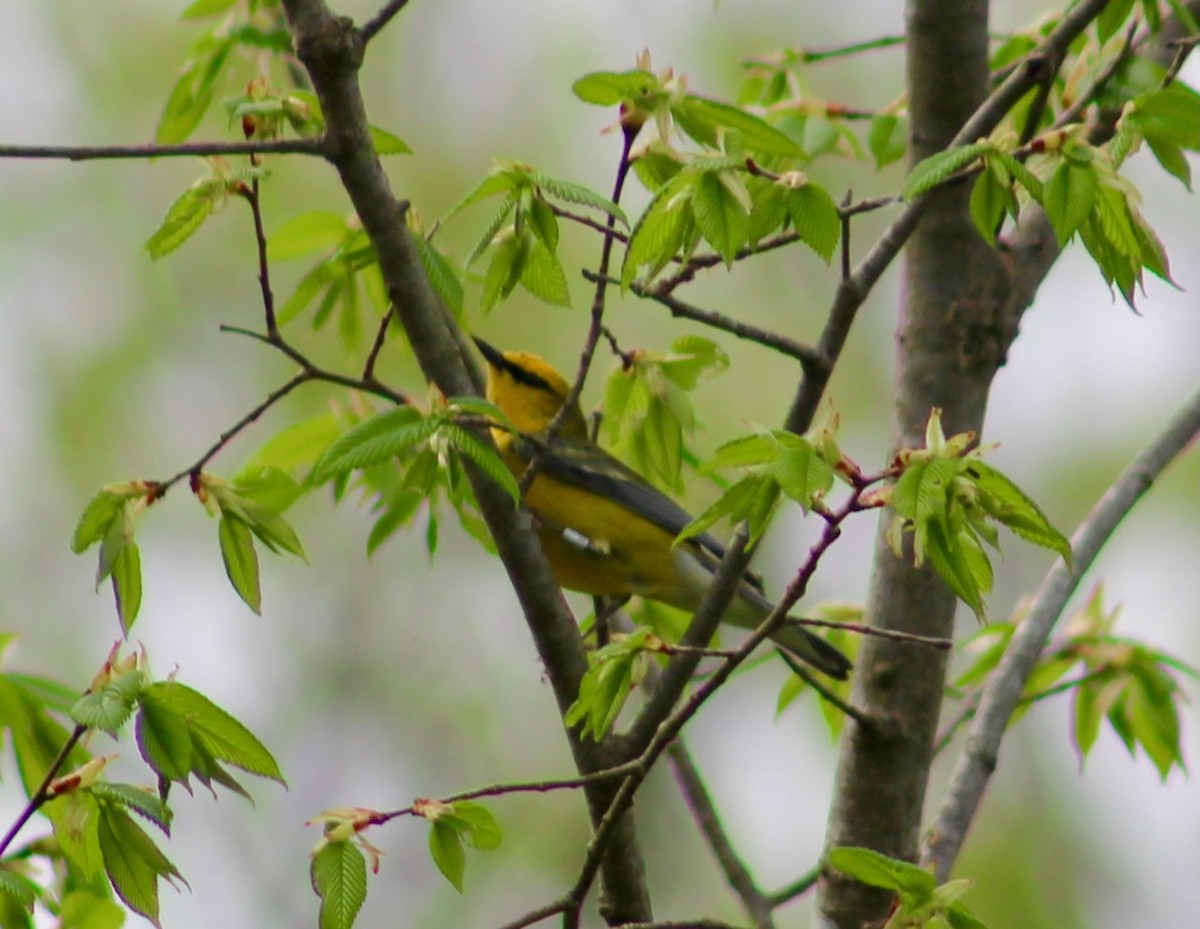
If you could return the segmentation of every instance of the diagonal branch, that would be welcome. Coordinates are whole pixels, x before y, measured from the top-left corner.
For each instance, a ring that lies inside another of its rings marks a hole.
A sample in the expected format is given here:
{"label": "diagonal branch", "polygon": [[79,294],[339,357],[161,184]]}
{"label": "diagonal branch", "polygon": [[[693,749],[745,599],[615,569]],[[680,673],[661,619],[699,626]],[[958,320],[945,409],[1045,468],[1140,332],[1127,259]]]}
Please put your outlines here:
{"label": "diagonal branch", "polygon": [[329,147],[324,137],[295,139],[230,142],[188,142],[171,145],[146,144],[134,145],[67,146],[42,145],[0,145],[0,158],[27,159],[59,159],[72,161],[197,156],[275,154],[303,154],[321,156],[326,155]]}
{"label": "diagonal branch", "polygon": [[1200,390],[1196,391],[1160,434],[1115,481],[1072,537],[1073,568],[1058,560],[1044,580],[1025,619],[1017,629],[999,664],[989,677],[967,736],[967,748],[957,762],[948,793],[935,819],[923,852],[923,861],[935,865],[939,881],[944,881],[950,872],[997,761],[1000,744],[1007,725],[1052,628],[1083,575],[1122,520],[1165,469],[1200,435]]}

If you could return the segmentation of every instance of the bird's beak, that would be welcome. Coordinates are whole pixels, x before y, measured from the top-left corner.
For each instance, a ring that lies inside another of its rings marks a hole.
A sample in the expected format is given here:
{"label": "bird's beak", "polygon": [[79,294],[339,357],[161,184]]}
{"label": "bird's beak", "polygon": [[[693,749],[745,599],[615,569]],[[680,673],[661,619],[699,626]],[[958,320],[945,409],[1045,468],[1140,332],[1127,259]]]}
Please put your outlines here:
{"label": "bird's beak", "polygon": [[482,339],[476,336],[472,336],[472,338],[482,354],[485,360],[493,367],[503,369],[505,366],[505,360],[503,354],[497,349]]}

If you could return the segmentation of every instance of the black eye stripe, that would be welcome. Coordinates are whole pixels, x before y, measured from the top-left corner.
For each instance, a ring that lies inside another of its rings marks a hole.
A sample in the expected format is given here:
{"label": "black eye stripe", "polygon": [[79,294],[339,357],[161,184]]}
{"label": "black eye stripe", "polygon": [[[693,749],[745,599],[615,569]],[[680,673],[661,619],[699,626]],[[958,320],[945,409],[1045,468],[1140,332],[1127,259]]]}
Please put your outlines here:
{"label": "black eye stripe", "polygon": [[517,382],[552,394],[556,393],[553,387],[543,378],[537,374],[526,369],[505,357],[502,363],[505,371]]}

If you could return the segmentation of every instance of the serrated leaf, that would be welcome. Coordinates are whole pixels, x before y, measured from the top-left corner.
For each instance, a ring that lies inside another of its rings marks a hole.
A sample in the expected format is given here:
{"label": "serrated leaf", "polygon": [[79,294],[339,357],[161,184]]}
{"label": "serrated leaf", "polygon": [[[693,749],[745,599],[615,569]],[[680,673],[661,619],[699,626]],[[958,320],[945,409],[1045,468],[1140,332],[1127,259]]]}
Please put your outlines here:
{"label": "serrated leaf", "polygon": [[251,531],[242,521],[229,516],[221,516],[218,525],[218,534],[221,554],[227,576],[239,596],[256,614],[261,615],[261,595],[259,565]]}
{"label": "serrated leaf", "polygon": [[989,515],[1025,540],[1059,553],[1070,565],[1072,554],[1069,540],[1052,525],[1034,501],[1005,475],[981,461],[975,460],[968,465],[964,473],[972,477],[980,492],[980,504]]}
{"label": "serrated leaf", "polygon": [[89,500],[79,518],[74,531],[71,546],[73,553],[80,554],[92,545],[103,540],[113,520],[119,514],[128,498],[124,495],[106,490],[101,490]]}
{"label": "serrated leaf", "polygon": [[403,154],[412,154],[412,149],[401,138],[387,130],[371,124],[369,131],[373,147],[377,155],[384,156]]}
{"label": "serrated leaf", "polygon": [[141,756],[152,769],[166,780],[185,783],[192,766],[192,743],[186,720],[170,703],[165,701],[161,691],[152,690],[139,695],[140,710],[135,727],[136,739]]}
{"label": "serrated leaf", "polygon": [[150,697],[187,721],[189,733],[217,759],[250,773],[284,783],[282,775],[274,758],[262,743],[241,723],[199,692],[176,681],[154,683],[148,690]]}
{"label": "serrated leaf", "polygon": [[152,259],[156,260],[174,251],[193,235],[213,211],[216,204],[224,195],[224,183],[210,178],[196,183],[173,202],[158,227],[144,243],[144,247]]}
{"label": "serrated leaf", "polygon": [[[950,533],[949,528],[943,521],[931,520],[924,525],[924,551],[929,563],[947,585],[976,615],[982,621],[986,621],[986,612],[982,596],[992,588],[992,573],[990,563],[975,538],[966,532]],[[918,534],[922,527],[918,524]]]}
{"label": "serrated leaf", "polygon": [[703,172],[694,186],[691,200],[693,215],[700,233],[728,263],[732,262],[737,252],[745,243],[749,225],[747,209],[715,172]]}
{"label": "serrated leaf", "polygon": [[770,464],[776,461],[783,451],[783,446],[778,436],[773,433],[756,433],[729,441],[718,447],[712,458],[705,462],[699,469],[701,474],[708,474],[717,469],[742,468],[765,464]]}
{"label": "serrated leaf", "polygon": [[[493,169],[489,175],[452,207],[443,219],[443,224],[471,205],[506,191],[512,191],[522,183],[522,179],[512,172],[498,166]],[[499,222],[494,221],[495,227],[492,231],[493,236],[503,222],[503,218],[516,202],[516,197],[514,192],[505,200],[505,208],[502,209]],[[486,240],[481,247],[486,247]],[[470,266],[471,260],[466,265]]]}
{"label": "serrated leaf", "polygon": [[923,160],[912,169],[906,182],[903,194],[904,200],[911,200],[948,180],[959,171],[965,168],[984,154],[996,151],[990,142],[977,142],[971,144],[957,147],[933,155]]}
{"label": "serrated leaf", "polygon": [[[613,216],[623,225],[628,226],[628,221],[623,210],[613,201],[599,193],[581,184],[548,175],[538,170],[531,173],[531,181],[543,191],[558,199],[578,205],[592,208]],[[547,242],[548,247],[554,248]],[[535,200],[535,204],[541,201]]]}
{"label": "serrated leaf", "polygon": [[1148,141],[1167,142],[1188,150],[1200,150],[1200,94],[1180,81],[1174,81],[1168,86],[1140,96],[1134,100],[1131,118],[1135,119],[1139,129]]}
{"label": "serrated leaf", "polygon": [[1157,161],[1167,172],[1181,181],[1188,190],[1192,191],[1191,180],[1191,166],[1182,148],[1178,145],[1169,140],[1158,138],[1147,138],[1147,144]]}
{"label": "serrated leaf", "polygon": [[461,316],[464,308],[464,289],[460,271],[422,235],[413,235],[414,243],[423,267],[435,292],[455,317]]}
{"label": "serrated leaf", "polygon": [[112,734],[127,721],[137,703],[138,696],[147,682],[145,673],[139,670],[119,674],[98,690],[88,692],[78,699],[70,711],[71,718],[78,724],[94,729],[101,729]]}
{"label": "serrated leaf", "polygon": [[511,497],[515,507],[520,504],[520,488],[515,478],[493,446],[457,424],[448,424],[442,431],[454,449],[469,459],[488,477],[503,488]]}
{"label": "serrated leaf", "polygon": [[1089,165],[1082,165],[1069,158],[1064,158],[1044,185],[1042,204],[1047,217],[1055,231],[1059,246],[1064,245],[1079,228],[1092,211],[1094,205],[1099,184],[1096,170]]}
{"label": "serrated leaf", "polygon": [[785,494],[798,503],[807,511],[816,499],[824,496],[832,487],[835,473],[825,460],[809,442],[804,443],[795,447],[783,449],[771,470],[771,474]]}
{"label": "serrated leaf", "polygon": [[676,254],[683,246],[690,216],[691,189],[700,176],[693,172],[683,172],[659,189],[631,232],[622,270],[622,286],[628,286],[640,273],[647,279],[653,278]]}
{"label": "serrated leaf", "polygon": [[54,834],[66,859],[85,880],[99,883],[103,881],[104,861],[98,833],[99,814],[99,804],[89,791],[73,791],[55,798],[43,807],[54,828]]}
{"label": "serrated leaf", "polygon": [[263,469],[276,469],[286,472],[312,465],[320,455],[342,432],[342,427],[336,415],[328,413],[294,423],[266,441],[250,458],[234,480],[236,484],[243,476],[257,473]]}
{"label": "serrated leaf", "polygon": [[675,544],[702,533],[717,522],[726,517],[735,522],[747,516],[760,493],[766,478],[758,475],[751,475],[740,480],[731,487],[701,514],[690,522],[678,535]]}
{"label": "serrated leaf", "polygon": [[20,874],[3,867],[0,871],[0,895],[10,900],[22,908],[31,911],[37,899],[41,893],[41,888],[37,884]]}
{"label": "serrated leaf", "polygon": [[635,99],[659,89],[659,82],[651,72],[641,70],[632,70],[623,72],[592,72],[576,80],[572,85],[572,91],[582,102],[603,106],[614,106],[625,100]]}
{"label": "serrated leaf", "polygon": [[395,458],[429,437],[436,430],[436,420],[424,417],[419,410],[411,406],[401,406],[376,415],[352,427],[329,446],[314,466],[312,478],[314,483],[321,483],[333,476]]}
{"label": "serrated leaf", "polygon": [[462,892],[465,867],[465,853],[460,833],[449,824],[438,820],[432,822],[429,839],[430,854],[438,869],[457,891]]}
{"label": "serrated leaf", "polygon": [[532,295],[549,304],[566,307],[570,307],[570,296],[565,272],[560,259],[541,242],[537,241],[532,244],[528,251],[520,276],[520,283]]}
{"label": "serrated leaf", "polygon": [[170,835],[170,825],[173,813],[166,803],[149,790],[129,784],[104,781],[98,781],[89,788],[94,796],[103,801],[120,805],[140,815],[157,826],[166,835]]}
{"label": "serrated leaf", "polygon": [[347,841],[326,843],[313,854],[310,870],[312,887],[321,900],[319,919],[319,929],[350,929],[366,896],[367,886],[365,857],[357,846]]}
{"label": "serrated leaf", "polygon": [[134,911],[145,917],[157,926],[159,913],[158,878],[182,879],[177,869],[161,852],[147,833],[123,810],[110,804],[101,804],[98,828],[98,837],[106,871],[117,895]]}
{"label": "serrated leaf", "polygon": [[841,218],[837,206],[826,190],[819,185],[810,182],[801,187],[787,190],[784,196],[784,203],[797,234],[823,260],[828,264],[841,237]]}
{"label": "serrated leaf", "polygon": [[732,105],[694,95],[688,95],[672,104],[671,113],[679,128],[698,143],[713,148],[721,148],[721,130],[736,130],[746,151],[755,155],[791,159],[802,159],[806,157],[805,150],[784,133],[761,118]]}
{"label": "serrated leaf", "polygon": [[277,513],[285,512],[305,491],[298,482],[284,470],[276,466],[264,465],[242,469],[231,483],[231,487],[238,495],[254,501]]}

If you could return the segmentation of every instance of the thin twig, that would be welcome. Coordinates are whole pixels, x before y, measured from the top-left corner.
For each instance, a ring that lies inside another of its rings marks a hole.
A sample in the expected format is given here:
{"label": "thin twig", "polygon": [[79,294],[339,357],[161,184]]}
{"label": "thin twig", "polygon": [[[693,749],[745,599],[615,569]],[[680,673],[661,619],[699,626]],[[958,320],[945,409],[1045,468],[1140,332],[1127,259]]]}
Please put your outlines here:
{"label": "thin twig", "polygon": [[590,228],[604,236],[612,238],[623,243],[628,243],[628,235],[615,228],[614,222],[602,223],[590,216],[572,211],[555,204],[550,204],[552,212],[557,216]]}
{"label": "thin twig", "polygon": [[257,141],[223,142],[188,142],[171,145],[146,144],[136,145],[68,146],[40,145],[0,145],[0,158],[27,159],[62,159],[72,161],[197,156],[272,154],[300,154],[324,156],[328,147],[324,136],[315,138]]}
{"label": "thin twig", "polygon": [[853,719],[863,728],[870,730],[874,725],[874,721],[871,717],[842,698],[816,678],[803,664],[787,651],[781,649],[777,652],[794,674],[801,678],[807,685],[819,694],[821,698],[847,716]]}
{"label": "thin twig", "polygon": [[389,0],[378,12],[359,29],[363,42],[367,43],[380,31],[407,5],[408,0]]}
{"label": "thin twig", "polygon": [[49,788],[68,759],[71,752],[87,730],[83,725],[77,725],[49,766],[41,782],[29,799],[26,805],[0,841],[0,857],[3,856],[22,828],[39,808],[49,799]]}
{"label": "thin twig", "polygon": [[1200,390],[1196,391],[1158,436],[1113,483],[1072,537],[1073,566],[1058,560],[1041,585],[1024,621],[1019,625],[999,663],[986,681],[978,709],[968,731],[967,748],[959,759],[923,851],[923,861],[934,864],[940,880],[944,880],[953,865],[997,761],[1001,740],[1049,635],[1079,581],[1122,520],[1162,472],[1200,433]]}
{"label": "thin twig", "polygon": [[737,853],[724,827],[701,774],[682,739],[676,739],[667,750],[680,789],[701,833],[717,861],[730,887],[738,897],[747,913],[761,929],[771,929],[773,925],[770,901],[757,885],[750,871]]}
{"label": "thin twig", "polygon": [[[496,784],[457,793],[439,799],[441,803],[449,804],[461,801],[487,797],[503,796],[518,793],[544,793],[567,789],[579,789],[588,785],[618,778],[639,770],[642,764],[638,758],[623,764],[588,774],[567,778],[525,782]],[[379,814],[371,818],[371,824],[379,825],[400,817],[416,815],[417,805]]]}
{"label": "thin twig", "polygon": [[[635,283],[630,288],[636,295],[659,303],[669,309],[674,317],[688,319],[728,333],[738,338],[757,343],[800,361],[802,365],[821,365],[823,361],[815,349],[781,334],[742,322],[719,312],[702,309],[671,296],[669,289],[658,285],[646,286]],[[592,272],[585,270],[584,277],[593,282],[599,277]],[[609,277],[608,282],[616,284],[619,280]]]}
{"label": "thin twig", "polygon": [[815,886],[820,876],[821,870],[819,866],[815,866],[807,872],[783,887],[769,895],[769,899],[774,907],[778,907],[806,893]]}
{"label": "thin twig", "polygon": [[375,367],[385,341],[387,330],[395,315],[395,306],[390,304],[381,321],[374,340],[364,365],[362,376],[363,381],[369,383],[375,383]]}
{"label": "thin twig", "polygon": [[916,643],[942,650],[947,650],[953,647],[953,640],[946,638],[920,635],[894,630],[883,630],[864,624],[805,617],[789,617],[788,622],[798,625],[846,630],[862,635]]}
{"label": "thin twig", "polygon": [[264,312],[266,333],[272,337],[278,337],[278,326],[275,312],[273,292],[270,282],[267,249],[267,240],[261,207],[260,182],[258,177],[253,177],[247,197],[252,211],[259,268],[258,278],[260,283]]}

